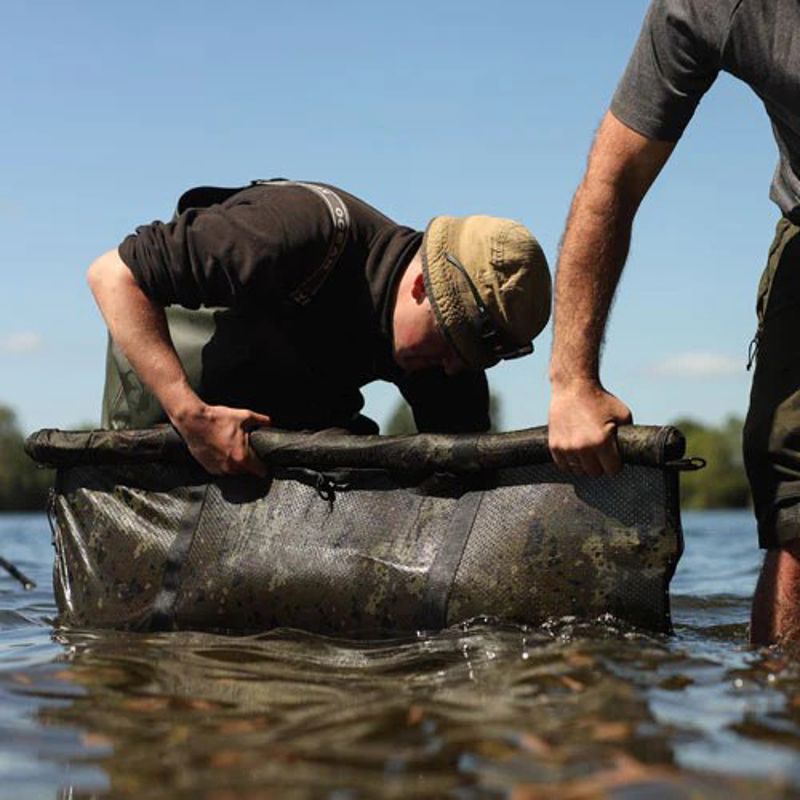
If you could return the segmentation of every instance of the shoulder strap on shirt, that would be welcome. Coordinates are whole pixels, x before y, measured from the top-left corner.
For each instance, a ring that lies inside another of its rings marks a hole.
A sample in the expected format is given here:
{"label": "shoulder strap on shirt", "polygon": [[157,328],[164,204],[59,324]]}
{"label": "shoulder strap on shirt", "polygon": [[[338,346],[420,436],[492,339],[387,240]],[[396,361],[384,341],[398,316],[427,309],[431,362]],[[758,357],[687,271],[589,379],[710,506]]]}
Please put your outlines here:
{"label": "shoulder strap on shirt", "polygon": [[339,195],[332,189],[316,184],[279,179],[251,181],[253,185],[272,185],[299,186],[311,191],[323,200],[329,212],[333,227],[333,235],[329,241],[327,253],[321,265],[290,294],[292,300],[302,306],[307,305],[319,290],[339,260],[346,245],[350,227],[350,216],[347,206]]}

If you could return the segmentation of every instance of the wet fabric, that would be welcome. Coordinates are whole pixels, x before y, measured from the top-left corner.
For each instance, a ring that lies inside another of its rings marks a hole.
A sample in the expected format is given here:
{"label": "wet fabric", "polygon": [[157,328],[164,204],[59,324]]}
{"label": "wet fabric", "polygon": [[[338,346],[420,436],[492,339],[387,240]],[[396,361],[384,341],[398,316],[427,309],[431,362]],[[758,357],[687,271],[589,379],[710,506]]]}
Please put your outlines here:
{"label": "wet fabric", "polygon": [[546,428],[503,434],[393,437],[353,436],[329,431],[310,434],[260,430],[251,435],[253,447],[272,470],[272,479],[209,476],[192,462],[180,438],[170,427],[148,431],[40,432],[28,440],[28,452],[39,461],[59,467],[51,511],[56,547],[55,587],[62,625],[146,629],[201,629],[245,633],[283,626],[347,636],[380,636],[439,629],[481,615],[526,625],[571,615],[590,620],[607,614],[657,632],[670,629],[668,586],[682,549],[676,463],[683,453],[683,439],[675,429],[628,426],[619,430],[619,444],[626,465],[620,474],[597,479],[566,477],[549,461]]}
{"label": "wet fabric", "polygon": [[744,429],[744,457],[758,521],[760,547],[774,548],[800,537],[800,238],[800,228],[783,218],[779,224],[759,286],[757,302],[756,366],[751,390],[750,405]]}

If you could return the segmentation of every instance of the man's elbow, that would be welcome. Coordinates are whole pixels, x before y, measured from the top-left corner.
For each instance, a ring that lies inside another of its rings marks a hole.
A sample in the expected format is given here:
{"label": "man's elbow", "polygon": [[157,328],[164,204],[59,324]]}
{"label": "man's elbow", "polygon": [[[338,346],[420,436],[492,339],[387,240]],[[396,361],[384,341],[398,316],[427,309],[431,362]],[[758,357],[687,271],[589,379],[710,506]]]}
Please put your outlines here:
{"label": "man's elbow", "polygon": [[108,254],[107,252],[93,261],[89,267],[86,274],[86,279],[90,289],[95,295],[101,286],[105,278],[107,270],[106,262]]}
{"label": "man's elbow", "polygon": [[88,285],[95,296],[105,288],[112,284],[116,284],[127,279],[133,279],[130,271],[119,256],[117,250],[111,250],[98,257],[88,268],[86,278]]}

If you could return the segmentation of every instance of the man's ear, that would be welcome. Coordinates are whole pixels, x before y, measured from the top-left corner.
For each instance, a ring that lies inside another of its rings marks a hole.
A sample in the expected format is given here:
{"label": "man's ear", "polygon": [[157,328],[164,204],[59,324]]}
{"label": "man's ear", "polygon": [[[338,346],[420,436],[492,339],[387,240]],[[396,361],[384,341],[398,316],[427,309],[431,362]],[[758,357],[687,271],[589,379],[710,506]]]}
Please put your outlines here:
{"label": "man's ear", "polygon": [[417,303],[420,303],[426,299],[427,295],[425,287],[424,278],[422,272],[419,272],[415,277],[411,289],[412,296]]}

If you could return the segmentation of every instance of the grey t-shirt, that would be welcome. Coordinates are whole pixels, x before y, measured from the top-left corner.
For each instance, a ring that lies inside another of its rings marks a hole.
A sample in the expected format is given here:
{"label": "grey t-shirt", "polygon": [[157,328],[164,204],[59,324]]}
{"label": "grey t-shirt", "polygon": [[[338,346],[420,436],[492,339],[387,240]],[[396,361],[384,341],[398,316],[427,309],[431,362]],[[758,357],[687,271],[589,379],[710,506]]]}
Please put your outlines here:
{"label": "grey t-shirt", "polygon": [[640,37],[611,104],[611,111],[620,121],[648,138],[677,142],[691,118],[697,105],[720,71],[728,72],[748,84],[762,100],[771,120],[780,158],[773,180],[770,195],[787,217],[800,218],[800,2],[796,0],[652,0]]}

